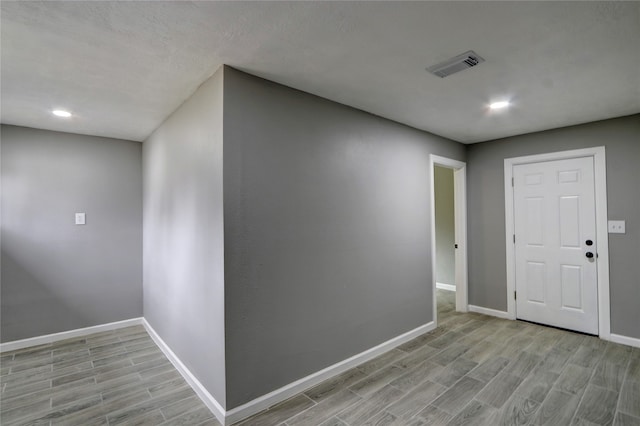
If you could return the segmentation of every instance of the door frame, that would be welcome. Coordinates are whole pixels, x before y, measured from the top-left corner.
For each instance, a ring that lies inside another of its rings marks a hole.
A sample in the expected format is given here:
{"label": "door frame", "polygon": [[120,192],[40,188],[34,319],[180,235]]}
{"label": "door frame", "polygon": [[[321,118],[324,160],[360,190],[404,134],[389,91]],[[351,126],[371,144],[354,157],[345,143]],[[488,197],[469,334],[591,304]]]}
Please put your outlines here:
{"label": "door frame", "polygon": [[513,177],[513,167],[517,165],[584,157],[592,157],[594,161],[595,205],[597,249],[597,263],[598,319],[599,337],[610,341],[610,308],[608,231],[606,171],[606,158],[604,145],[597,147],[532,155],[505,159],[504,164],[505,214],[505,233],[507,284],[507,311],[509,319],[516,319],[515,286],[515,246],[513,238],[514,232],[514,206],[512,181]]}
{"label": "door frame", "polygon": [[454,170],[454,201],[455,241],[458,246],[455,252],[455,274],[456,296],[456,311],[463,312],[468,312],[467,263],[467,222],[466,191],[466,163],[456,160],[436,155],[430,153],[430,160],[431,200],[430,204],[431,226],[431,256],[432,272],[433,310],[434,323],[437,327],[436,271],[436,263],[435,190],[434,173],[436,165]]}

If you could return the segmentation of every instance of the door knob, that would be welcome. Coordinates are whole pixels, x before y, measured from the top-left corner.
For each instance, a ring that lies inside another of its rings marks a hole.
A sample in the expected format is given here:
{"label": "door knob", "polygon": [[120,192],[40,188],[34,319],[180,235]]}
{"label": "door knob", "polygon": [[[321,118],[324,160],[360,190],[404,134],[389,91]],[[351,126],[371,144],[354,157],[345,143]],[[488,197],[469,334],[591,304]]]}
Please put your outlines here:
{"label": "door knob", "polygon": [[588,240],[587,239],[585,243],[588,247],[589,246],[593,245],[593,241],[589,239]]}
{"label": "door knob", "polygon": [[591,252],[586,252],[586,257],[590,259],[594,257],[593,253]]}

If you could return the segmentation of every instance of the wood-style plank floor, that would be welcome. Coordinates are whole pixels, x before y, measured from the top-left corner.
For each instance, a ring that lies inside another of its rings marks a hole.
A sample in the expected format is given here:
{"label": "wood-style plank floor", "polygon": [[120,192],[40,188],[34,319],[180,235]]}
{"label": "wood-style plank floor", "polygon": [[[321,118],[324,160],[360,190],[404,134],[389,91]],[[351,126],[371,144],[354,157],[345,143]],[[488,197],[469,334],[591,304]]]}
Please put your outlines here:
{"label": "wood-style plank floor", "polygon": [[93,334],[89,336],[26,349],[3,353],[0,359],[0,385],[2,389],[0,396],[0,424],[4,426],[15,425],[62,425],[66,426],[117,425],[220,425],[214,417],[148,335],[142,325],[113,331]]}
{"label": "wood-style plank floor", "polygon": [[[438,290],[438,328],[345,373],[239,423],[248,426],[263,426],[450,425],[640,425],[640,349],[603,341],[598,338],[517,321],[509,321],[471,313],[461,314],[454,311],[453,293]],[[140,326],[2,354],[1,369],[0,424],[5,425],[166,425],[215,425],[219,424],[158,349]]]}

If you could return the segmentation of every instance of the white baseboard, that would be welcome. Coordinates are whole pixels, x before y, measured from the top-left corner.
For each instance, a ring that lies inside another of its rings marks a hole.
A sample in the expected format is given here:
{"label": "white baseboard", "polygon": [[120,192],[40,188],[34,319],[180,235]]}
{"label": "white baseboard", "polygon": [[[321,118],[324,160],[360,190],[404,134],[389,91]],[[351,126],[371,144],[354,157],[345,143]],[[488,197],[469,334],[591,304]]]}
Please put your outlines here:
{"label": "white baseboard", "polygon": [[131,319],[104,324],[45,335],[14,341],[4,343],[0,343],[0,353],[10,351],[21,349],[34,346],[41,345],[83,336],[95,333],[114,330],[121,328],[143,324],[143,318],[134,318]]}
{"label": "white baseboard", "polygon": [[408,332],[387,341],[381,344],[298,380],[233,409],[228,411],[226,417],[226,424],[231,424],[257,413],[279,402],[283,401],[320,383],[328,379],[344,372],[400,345],[418,336],[435,329],[435,322],[430,322]]}
{"label": "white baseboard", "polygon": [[474,312],[482,314],[496,317],[506,319],[511,319],[508,312],[504,311],[501,311],[483,307],[472,305],[468,305],[468,309],[470,312]]}
{"label": "white baseboard", "polygon": [[0,344],[0,352],[20,349],[100,332],[113,330],[135,325],[143,325],[150,336],[200,398],[223,425],[229,425],[259,412],[275,404],[283,401],[320,383],[359,365],[419,336],[435,329],[436,325],[433,321],[425,324],[376,346],[282,387],[231,410],[226,411],[181,361],[143,317],[63,332],[10,342]]}
{"label": "white baseboard", "polygon": [[143,325],[151,337],[165,355],[196,393],[203,402],[213,413],[222,425],[231,424],[226,420],[227,414],[224,408],[218,402],[207,390],[202,384],[190,371],[174,353],[144,318]]}
{"label": "white baseboard", "polygon": [[635,347],[640,348],[640,339],[611,333],[610,336],[609,340],[613,342]]}
{"label": "white baseboard", "polygon": [[438,289],[450,291],[456,292],[456,286],[454,285],[444,283],[436,282],[436,288]]}

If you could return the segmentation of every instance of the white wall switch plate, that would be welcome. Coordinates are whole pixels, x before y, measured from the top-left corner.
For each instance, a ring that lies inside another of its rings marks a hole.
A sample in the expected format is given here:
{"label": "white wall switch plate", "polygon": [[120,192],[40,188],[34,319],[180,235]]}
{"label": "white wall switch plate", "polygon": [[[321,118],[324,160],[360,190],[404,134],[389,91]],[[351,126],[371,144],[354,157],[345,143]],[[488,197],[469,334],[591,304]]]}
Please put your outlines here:
{"label": "white wall switch plate", "polygon": [[86,223],[86,217],[85,213],[75,213],[75,224],[78,225],[85,225]]}
{"label": "white wall switch plate", "polygon": [[609,220],[608,223],[608,233],[619,233],[623,234],[626,233],[626,224],[624,220]]}

